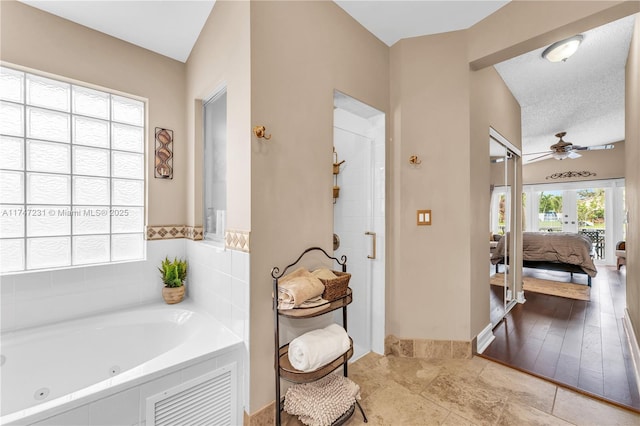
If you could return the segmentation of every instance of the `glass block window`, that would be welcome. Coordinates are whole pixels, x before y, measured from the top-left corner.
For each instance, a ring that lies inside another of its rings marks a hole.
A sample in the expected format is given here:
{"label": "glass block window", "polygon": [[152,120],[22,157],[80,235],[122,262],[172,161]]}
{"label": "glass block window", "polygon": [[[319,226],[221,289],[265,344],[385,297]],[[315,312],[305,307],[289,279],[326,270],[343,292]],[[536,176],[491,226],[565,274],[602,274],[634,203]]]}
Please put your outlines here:
{"label": "glass block window", "polygon": [[144,259],[144,198],[145,178],[144,167],[145,103],[138,100],[5,67],[0,67],[0,273]]}

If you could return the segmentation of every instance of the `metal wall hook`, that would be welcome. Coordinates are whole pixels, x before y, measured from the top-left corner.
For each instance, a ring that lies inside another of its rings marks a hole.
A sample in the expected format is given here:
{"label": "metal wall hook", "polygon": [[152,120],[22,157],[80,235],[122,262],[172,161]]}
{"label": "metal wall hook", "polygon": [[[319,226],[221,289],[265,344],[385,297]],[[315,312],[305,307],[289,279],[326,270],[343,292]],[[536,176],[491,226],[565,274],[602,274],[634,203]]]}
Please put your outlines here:
{"label": "metal wall hook", "polygon": [[272,135],[271,134],[267,135],[265,126],[256,126],[252,129],[254,133],[257,138],[263,138],[266,140],[270,140]]}
{"label": "metal wall hook", "polygon": [[422,163],[422,159],[421,161],[416,155],[411,155],[409,159],[409,164],[414,165],[418,165]]}

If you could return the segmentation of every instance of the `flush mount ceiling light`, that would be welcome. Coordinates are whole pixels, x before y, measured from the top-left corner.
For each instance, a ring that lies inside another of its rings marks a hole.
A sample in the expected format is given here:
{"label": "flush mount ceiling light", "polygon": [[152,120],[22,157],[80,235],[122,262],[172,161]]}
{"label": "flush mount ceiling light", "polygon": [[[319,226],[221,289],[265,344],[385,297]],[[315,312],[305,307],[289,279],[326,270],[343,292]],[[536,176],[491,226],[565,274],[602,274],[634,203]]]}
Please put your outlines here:
{"label": "flush mount ceiling light", "polygon": [[556,62],[565,61],[576,52],[583,39],[583,35],[577,35],[554,43],[544,50],[541,57],[545,58],[551,62]]}

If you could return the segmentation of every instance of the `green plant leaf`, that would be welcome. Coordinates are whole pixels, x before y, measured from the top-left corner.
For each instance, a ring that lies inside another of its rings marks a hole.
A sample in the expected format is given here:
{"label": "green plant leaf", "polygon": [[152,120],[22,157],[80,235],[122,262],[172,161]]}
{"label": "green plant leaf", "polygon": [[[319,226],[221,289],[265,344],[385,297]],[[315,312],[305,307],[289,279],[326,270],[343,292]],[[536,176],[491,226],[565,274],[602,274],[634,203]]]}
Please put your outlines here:
{"label": "green plant leaf", "polygon": [[179,287],[183,285],[187,275],[187,264],[186,260],[176,258],[172,261],[165,257],[165,259],[161,261],[161,265],[157,268],[161,274],[162,280],[166,287]]}

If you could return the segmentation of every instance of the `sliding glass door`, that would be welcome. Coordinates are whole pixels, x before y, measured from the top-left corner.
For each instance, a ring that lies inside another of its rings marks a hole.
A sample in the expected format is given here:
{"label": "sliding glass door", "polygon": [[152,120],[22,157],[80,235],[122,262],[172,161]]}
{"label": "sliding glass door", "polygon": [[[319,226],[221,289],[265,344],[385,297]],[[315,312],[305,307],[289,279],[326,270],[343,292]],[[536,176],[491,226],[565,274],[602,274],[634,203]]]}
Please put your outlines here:
{"label": "sliding glass door", "polygon": [[524,228],[531,231],[550,232],[569,232],[580,233],[590,238],[593,244],[594,258],[605,263],[610,264],[615,261],[612,247],[619,241],[623,239],[623,201],[624,179],[574,182],[558,184],[524,185],[524,190],[527,201],[525,217],[527,221]]}

